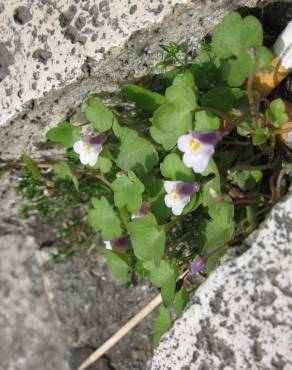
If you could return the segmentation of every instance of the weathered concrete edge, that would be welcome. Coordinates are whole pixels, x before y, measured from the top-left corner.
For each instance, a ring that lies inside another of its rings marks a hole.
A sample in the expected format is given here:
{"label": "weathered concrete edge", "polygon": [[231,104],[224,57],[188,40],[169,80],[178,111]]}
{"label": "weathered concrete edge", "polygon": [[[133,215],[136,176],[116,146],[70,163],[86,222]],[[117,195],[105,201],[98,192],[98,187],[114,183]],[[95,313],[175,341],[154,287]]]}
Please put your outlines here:
{"label": "weathered concrete edge", "polygon": [[172,329],[163,336],[160,344],[155,352],[149,370],[197,370],[206,368],[244,370],[249,367],[256,370],[269,369],[277,369],[288,370],[292,369],[292,354],[288,344],[292,339],[292,321],[291,317],[292,297],[292,273],[290,268],[292,261],[292,195],[291,188],[289,193],[274,207],[261,225],[244,243],[243,249],[250,246],[248,250],[235,259],[233,252],[208,278],[199,288],[192,297],[182,317],[176,321]]}
{"label": "weathered concrete edge", "polygon": [[[117,91],[124,82],[133,80],[154,73],[154,66],[161,58],[162,54],[159,50],[159,44],[171,41],[185,41],[197,47],[202,37],[209,32],[229,12],[243,6],[257,6],[258,0],[241,0],[235,3],[225,0],[220,0],[219,5],[207,0],[204,4],[195,2],[188,4],[181,4],[176,6],[171,14],[165,17],[161,23],[155,24],[149,29],[144,29],[136,31],[130,36],[123,47],[110,49],[103,62],[96,64],[91,60],[85,61],[82,74],[75,81],[62,88],[46,93],[41,98],[27,102],[22,111],[18,113],[1,127],[3,142],[0,152],[0,157],[6,159],[18,158],[25,150],[41,157],[43,153],[34,147],[34,143],[43,142],[44,138],[44,132],[51,126],[64,119],[68,119],[81,111],[85,98],[91,93],[108,92]],[[276,0],[267,0],[265,4],[271,3]]]}

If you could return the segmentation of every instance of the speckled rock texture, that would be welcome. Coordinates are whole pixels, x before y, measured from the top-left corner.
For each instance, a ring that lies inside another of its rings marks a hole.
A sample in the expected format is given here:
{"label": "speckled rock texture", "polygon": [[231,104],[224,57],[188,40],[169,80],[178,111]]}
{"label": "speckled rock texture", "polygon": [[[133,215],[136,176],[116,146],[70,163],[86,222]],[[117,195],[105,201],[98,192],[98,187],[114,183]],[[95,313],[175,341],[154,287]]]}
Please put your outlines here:
{"label": "speckled rock texture", "polygon": [[[128,289],[122,283],[113,277],[103,257],[85,250],[67,262],[55,264],[51,261],[50,255],[54,250],[55,231],[49,223],[33,216],[28,219],[22,219],[19,215],[19,210],[26,202],[16,195],[13,184],[17,184],[18,174],[8,172],[0,177],[0,200],[1,204],[0,221],[0,306],[0,370],[75,370],[88,356],[155,296],[158,291],[146,285]],[[151,338],[154,330],[153,315],[151,315],[114,347],[93,366],[88,370],[143,370],[152,354]],[[45,249],[43,245],[52,245]]]}
{"label": "speckled rock texture", "polygon": [[[197,46],[202,37],[212,30],[229,11],[245,6],[254,6],[263,1],[255,0],[172,0],[167,1],[89,0],[85,1],[61,0],[0,0],[0,80],[0,111],[1,137],[0,158],[18,158],[24,150],[40,154],[40,145],[48,128],[63,119],[70,119],[75,113],[80,111],[86,97],[90,92],[117,91],[124,82],[131,81],[154,72],[154,64],[161,60],[162,52],[159,47],[161,43],[186,41],[192,45]],[[268,0],[263,3],[269,3],[274,0]]]}
{"label": "speckled rock texture", "polygon": [[258,370],[292,370],[292,364],[292,269],[292,193],[283,201],[276,205],[261,227],[250,239],[254,240],[250,249],[235,260],[231,259],[219,267],[196,292],[183,316],[175,323],[173,328],[163,338],[154,355],[151,370],[245,370],[249,369]]}
{"label": "speckled rock texture", "polygon": [[0,269],[1,273],[0,296],[0,328],[1,336],[0,355],[1,361],[0,368],[4,370],[31,370],[35,369],[50,370],[70,370],[69,361],[69,354],[57,324],[55,315],[49,304],[43,282],[42,272],[36,260],[35,251],[37,247],[32,237],[21,235],[9,234],[0,237]]}

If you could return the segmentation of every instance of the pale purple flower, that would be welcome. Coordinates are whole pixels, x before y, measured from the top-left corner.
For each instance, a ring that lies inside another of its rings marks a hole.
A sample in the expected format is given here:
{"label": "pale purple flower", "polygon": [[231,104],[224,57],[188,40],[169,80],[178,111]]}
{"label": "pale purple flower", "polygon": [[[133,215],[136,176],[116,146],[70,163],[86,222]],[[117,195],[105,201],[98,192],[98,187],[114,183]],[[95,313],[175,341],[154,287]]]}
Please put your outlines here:
{"label": "pale purple flower", "polygon": [[146,202],[143,202],[141,207],[139,211],[132,213],[131,217],[132,221],[134,219],[143,217],[149,210],[150,208],[150,204]]}
{"label": "pale purple flower", "polygon": [[209,256],[203,256],[205,257],[201,257],[193,261],[192,261],[189,273],[189,275],[194,275],[199,272],[200,272],[204,269],[205,265],[208,260]]}
{"label": "pale purple flower", "polygon": [[81,139],[74,143],[73,148],[74,151],[79,154],[79,156],[81,163],[85,165],[94,166],[96,163],[99,155],[102,150],[102,145],[106,139],[106,135],[102,134],[94,136],[92,136],[88,135],[81,138]]}
{"label": "pale purple flower", "polygon": [[195,172],[200,173],[204,172],[208,165],[210,159],[214,153],[215,149],[215,146],[224,134],[220,131],[209,132],[205,133],[196,131],[198,132],[192,132],[189,134],[179,137],[177,145],[180,151],[184,152],[183,159],[184,164],[188,167],[193,169]]}
{"label": "pale purple flower", "polygon": [[199,190],[201,186],[197,182],[187,183],[179,181],[164,181],[164,187],[167,193],[164,198],[166,206],[172,209],[172,213],[177,216],[182,214],[184,207],[190,202],[191,196]]}

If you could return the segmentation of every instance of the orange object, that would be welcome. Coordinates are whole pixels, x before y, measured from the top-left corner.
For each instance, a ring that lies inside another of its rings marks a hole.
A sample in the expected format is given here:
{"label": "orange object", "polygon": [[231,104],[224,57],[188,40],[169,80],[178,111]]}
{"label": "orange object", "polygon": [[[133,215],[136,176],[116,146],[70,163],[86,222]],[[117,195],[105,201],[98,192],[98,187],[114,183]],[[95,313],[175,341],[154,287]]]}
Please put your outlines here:
{"label": "orange object", "polygon": [[277,39],[273,46],[273,52],[275,56],[271,64],[273,68],[272,72],[268,73],[265,73],[261,71],[256,74],[255,80],[255,84],[258,91],[264,96],[268,95],[288,74],[292,69],[292,21],[290,21],[282,32]]}
{"label": "orange object", "polygon": [[270,94],[274,88],[278,86],[281,82],[288,74],[291,71],[284,66],[283,66],[278,58],[274,58],[271,64],[273,68],[273,69],[270,73],[265,73],[261,71],[257,72],[255,79],[255,85],[256,89],[260,92],[261,96],[266,96]]}

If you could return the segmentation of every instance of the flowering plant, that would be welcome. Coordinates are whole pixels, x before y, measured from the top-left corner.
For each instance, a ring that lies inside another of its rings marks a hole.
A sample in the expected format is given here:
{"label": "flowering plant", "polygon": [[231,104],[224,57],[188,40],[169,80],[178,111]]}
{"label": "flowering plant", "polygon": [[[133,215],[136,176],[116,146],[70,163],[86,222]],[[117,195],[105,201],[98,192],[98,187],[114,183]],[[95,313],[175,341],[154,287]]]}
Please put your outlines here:
{"label": "flowering plant", "polygon": [[[96,247],[96,251],[104,255],[116,276],[132,284],[147,278],[161,291],[163,305],[156,323],[157,333],[155,339],[156,345],[161,335],[169,328],[174,318],[181,314],[188,300],[186,285],[177,284],[178,277],[185,270],[190,278],[200,272],[209,273],[229,247],[244,239],[256,226],[288,187],[285,163],[291,154],[288,147],[279,140],[281,124],[288,120],[283,101],[277,97],[272,101],[262,98],[256,90],[255,79],[257,71],[269,70],[272,57],[271,52],[263,46],[263,33],[261,25],[255,17],[249,16],[243,18],[237,13],[230,13],[214,31],[211,42],[191,61],[183,45],[162,46],[168,55],[158,68],[175,65],[162,76],[154,91],[132,84],[124,85],[123,90],[131,105],[111,109],[94,96],[87,98],[84,111],[86,119],[84,123],[62,122],[48,131],[47,138],[66,147],[65,159],[57,163],[43,163],[40,167],[25,154],[24,160],[36,183],[47,191],[47,207],[61,197],[67,208],[73,207],[86,213],[68,227],[83,235],[82,241],[87,240]],[[49,172],[43,170],[47,165]]]}

